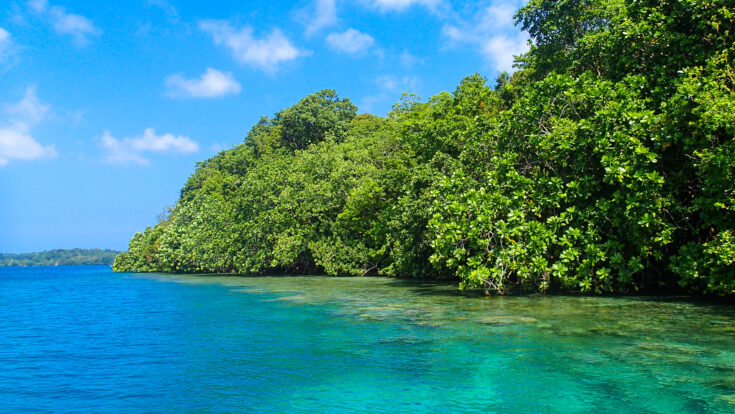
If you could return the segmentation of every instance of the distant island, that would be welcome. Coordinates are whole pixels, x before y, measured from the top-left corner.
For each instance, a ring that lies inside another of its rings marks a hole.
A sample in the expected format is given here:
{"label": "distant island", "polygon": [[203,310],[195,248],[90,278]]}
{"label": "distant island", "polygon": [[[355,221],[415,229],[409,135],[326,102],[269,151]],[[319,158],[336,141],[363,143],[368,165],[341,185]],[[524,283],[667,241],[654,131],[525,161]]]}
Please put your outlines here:
{"label": "distant island", "polygon": [[76,248],[74,249],[56,249],[39,252],[15,254],[6,254],[0,253],[0,267],[21,266],[55,266],[78,265],[111,265],[116,257],[120,252],[108,249],[84,249]]}

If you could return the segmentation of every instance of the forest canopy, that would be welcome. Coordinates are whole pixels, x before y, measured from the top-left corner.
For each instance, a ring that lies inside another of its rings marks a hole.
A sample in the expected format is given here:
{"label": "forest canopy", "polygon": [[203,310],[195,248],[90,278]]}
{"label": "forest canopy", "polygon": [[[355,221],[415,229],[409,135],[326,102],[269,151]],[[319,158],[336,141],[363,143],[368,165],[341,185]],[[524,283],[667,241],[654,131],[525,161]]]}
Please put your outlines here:
{"label": "forest canopy", "polygon": [[531,50],[516,59],[518,70],[511,75],[503,73],[491,82],[477,74],[464,78],[453,93],[443,92],[424,101],[408,95],[385,117],[357,113],[357,107],[331,90],[320,91],[252,127],[243,143],[201,163],[183,187],[180,200],[159,223],[132,237],[128,252],[120,254],[112,267],[118,271],[277,273],[312,273],[457,279],[463,289],[482,288],[489,293],[558,289],[601,293],[666,288],[713,294],[735,294],[735,8],[732,1],[532,0],[517,12],[516,21],[531,37]]}

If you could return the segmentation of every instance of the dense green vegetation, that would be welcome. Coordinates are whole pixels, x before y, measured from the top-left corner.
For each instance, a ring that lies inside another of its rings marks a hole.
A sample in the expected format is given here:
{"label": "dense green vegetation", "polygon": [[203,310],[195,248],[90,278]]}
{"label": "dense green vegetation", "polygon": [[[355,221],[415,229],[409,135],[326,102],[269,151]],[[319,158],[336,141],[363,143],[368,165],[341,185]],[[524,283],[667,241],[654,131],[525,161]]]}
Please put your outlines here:
{"label": "dense green vegetation", "polygon": [[111,265],[120,252],[114,250],[104,249],[76,249],[57,249],[39,252],[18,254],[4,254],[0,253],[0,267],[17,266],[55,266],[78,265]]}
{"label": "dense green vegetation", "polygon": [[441,93],[424,102],[407,95],[386,118],[359,114],[351,103],[328,90],[310,96],[254,126],[242,144],[200,164],[181,191],[181,198],[166,219],[132,238],[129,251],[117,257],[114,270],[189,272],[274,272],[457,278],[462,288],[484,287],[490,293],[558,289],[600,292],[624,292],[663,287],[718,294],[735,294],[735,3],[731,1],[532,0],[516,14],[517,23],[531,34],[532,50],[518,58],[519,70],[512,75],[500,74],[492,88],[479,74],[465,78],[454,93]]}

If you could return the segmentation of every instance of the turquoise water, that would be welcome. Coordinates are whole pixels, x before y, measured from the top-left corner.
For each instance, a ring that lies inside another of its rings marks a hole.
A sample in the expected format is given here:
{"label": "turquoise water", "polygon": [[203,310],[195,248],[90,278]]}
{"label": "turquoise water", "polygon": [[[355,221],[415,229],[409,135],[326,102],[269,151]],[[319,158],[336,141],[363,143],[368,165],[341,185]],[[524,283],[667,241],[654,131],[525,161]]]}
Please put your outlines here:
{"label": "turquoise water", "polygon": [[572,412],[735,413],[735,307],[661,299],[562,297],[467,297],[457,294],[455,286],[374,278],[273,277],[256,278],[115,274],[105,267],[64,267],[56,268],[0,268],[0,412]]}

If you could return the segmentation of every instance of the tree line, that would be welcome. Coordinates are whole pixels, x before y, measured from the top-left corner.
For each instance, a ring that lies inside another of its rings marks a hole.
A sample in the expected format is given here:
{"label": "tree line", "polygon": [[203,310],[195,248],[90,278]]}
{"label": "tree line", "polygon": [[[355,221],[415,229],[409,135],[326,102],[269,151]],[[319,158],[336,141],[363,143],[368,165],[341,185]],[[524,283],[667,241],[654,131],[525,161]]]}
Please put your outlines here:
{"label": "tree line", "polygon": [[23,266],[55,266],[78,265],[111,265],[120,252],[114,250],[104,249],[76,249],[57,249],[39,252],[15,254],[4,254],[0,253],[0,267]]}
{"label": "tree line", "polygon": [[329,89],[313,94],[253,126],[243,143],[199,164],[167,217],[132,238],[128,252],[118,255],[113,267],[117,271],[277,273],[311,273],[457,279],[462,289],[483,288],[488,292],[570,290],[603,293],[668,288],[715,294],[735,294],[735,7],[732,1],[564,0],[532,0],[515,14],[516,23],[530,34],[531,50],[516,59],[518,70],[511,75],[501,74],[491,83],[477,74],[464,78],[453,93],[443,92],[425,101],[406,95],[385,118],[357,112],[356,106]]}

